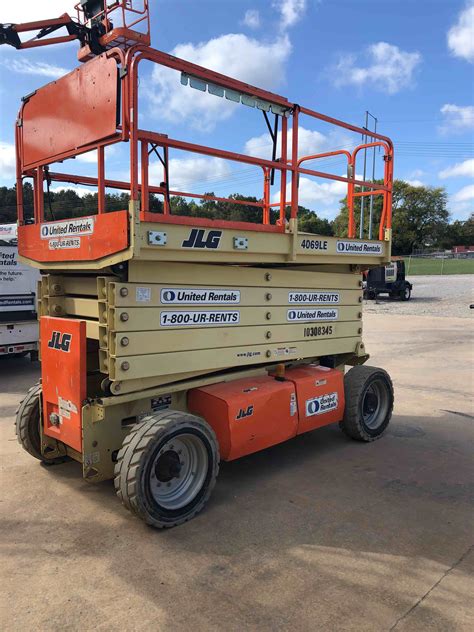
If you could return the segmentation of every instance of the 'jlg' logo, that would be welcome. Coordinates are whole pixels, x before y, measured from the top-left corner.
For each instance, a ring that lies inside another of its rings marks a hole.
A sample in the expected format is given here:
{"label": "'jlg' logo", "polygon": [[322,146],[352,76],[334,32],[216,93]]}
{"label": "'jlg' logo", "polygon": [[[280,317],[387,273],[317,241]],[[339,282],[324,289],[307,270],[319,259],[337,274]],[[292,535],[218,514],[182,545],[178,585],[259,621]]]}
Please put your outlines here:
{"label": "'jlg' logo", "polygon": [[199,229],[193,228],[188,238],[182,242],[182,247],[185,248],[212,249],[216,249],[219,247],[222,231],[210,230],[206,237],[206,231],[203,229]]}
{"label": "'jlg' logo", "polygon": [[48,348],[55,349],[60,351],[69,352],[72,339],[72,335],[68,333],[62,333],[58,331],[53,331],[50,339],[48,343]]}
{"label": "'jlg' logo", "polygon": [[246,408],[248,409],[240,409],[238,414],[235,420],[239,420],[252,416],[254,411],[254,407],[255,406],[251,405]]}

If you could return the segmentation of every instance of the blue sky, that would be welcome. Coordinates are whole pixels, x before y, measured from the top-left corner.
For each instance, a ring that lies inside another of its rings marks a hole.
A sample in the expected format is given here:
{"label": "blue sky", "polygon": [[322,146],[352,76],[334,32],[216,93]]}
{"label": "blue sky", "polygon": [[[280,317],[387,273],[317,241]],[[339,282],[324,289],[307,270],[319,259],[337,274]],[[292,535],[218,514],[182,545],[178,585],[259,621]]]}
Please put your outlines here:
{"label": "blue sky", "polygon": [[[155,47],[279,93],[300,104],[356,124],[363,124],[365,109],[377,116],[380,132],[393,138],[395,145],[395,176],[417,184],[445,186],[449,194],[449,208],[454,218],[465,219],[474,209],[474,76],[474,2],[460,0],[152,0],[152,42]],[[261,113],[181,86],[177,73],[143,65],[141,79],[142,127],[194,142],[264,156],[270,151],[269,140]],[[0,185],[12,185],[14,172],[13,127],[21,97],[76,66],[77,43],[28,51],[16,51],[4,45],[0,51]],[[175,152],[171,157],[172,188],[197,192],[214,191],[218,196],[238,192],[261,196],[262,182],[258,170],[213,159]],[[342,185],[303,177],[300,182],[300,202],[326,217],[334,217],[344,193]],[[25,0],[0,7],[0,23],[15,22],[56,16],[71,9],[72,0],[50,0],[46,3]],[[301,153],[313,153],[355,144],[358,138],[302,119]],[[107,176],[127,178],[123,153],[112,150],[109,156]],[[94,175],[95,166],[91,155],[62,166],[64,171]],[[323,165],[329,171],[343,175],[344,167],[339,160]],[[158,183],[162,177],[157,165],[151,171]]]}

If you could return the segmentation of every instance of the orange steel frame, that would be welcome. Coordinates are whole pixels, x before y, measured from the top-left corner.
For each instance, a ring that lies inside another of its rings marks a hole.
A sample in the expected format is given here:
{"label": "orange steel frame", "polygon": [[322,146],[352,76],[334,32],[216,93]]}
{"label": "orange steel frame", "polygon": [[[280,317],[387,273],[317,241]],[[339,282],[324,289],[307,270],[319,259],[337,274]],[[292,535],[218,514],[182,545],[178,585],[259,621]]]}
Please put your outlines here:
{"label": "orange steel frame", "polygon": [[[362,196],[383,195],[383,209],[379,227],[379,240],[384,239],[385,229],[391,229],[391,213],[393,170],[393,144],[389,138],[292,103],[283,97],[175,57],[139,43],[125,51],[117,47],[103,54],[114,58],[121,69],[121,119],[115,135],[54,157],[54,163],[87,151],[97,150],[98,178],[51,172],[47,174],[51,180],[98,187],[98,214],[105,213],[105,188],[130,191],[131,199],[140,202],[140,220],[164,223],[209,225],[260,231],[285,232],[286,210],[290,207],[290,217],[296,220],[298,213],[298,181],[300,174],[343,182],[348,184],[347,202],[349,210],[348,236],[354,239],[356,230],[354,211],[355,198]],[[288,119],[281,115],[281,156],[279,160],[269,160],[171,138],[166,135],[139,129],[138,74],[140,63],[146,60],[182,72],[197,78],[283,107],[288,110],[292,125],[291,149],[289,145]],[[167,191],[166,187],[149,185],[148,173],[150,145],[161,148],[166,158],[171,148],[255,166],[262,169],[264,182],[262,202],[251,202],[173,190]],[[341,150],[298,157],[298,127],[301,114],[371,138],[372,142],[361,144],[352,151]],[[262,224],[253,224],[245,222],[218,221],[172,215],[166,194],[220,201],[262,208]],[[21,132],[18,126],[16,132],[17,154],[17,190],[19,223],[23,223],[23,207],[22,182],[24,177],[33,177],[35,193],[34,223],[44,222],[43,184],[48,163],[43,161],[23,169]],[[128,141],[130,145],[130,182],[105,179],[104,147],[121,141]],[[383,184],[355,179],[356,159],[361,150],[376,147],[383,148],[385,162]],[[346,177],[307,168],[302,163],[339,155],[346,157],[348,173]],[[270,175],[272,170],[281,173],[280,200],[275,204],[270,203]],[[163,213],[149,213],[149,193],[164,195]],[[270,222],[272,206],[279,208],[279,218],[274,226]],[[287,200],[287,176],[291,174],[291,199]]]}

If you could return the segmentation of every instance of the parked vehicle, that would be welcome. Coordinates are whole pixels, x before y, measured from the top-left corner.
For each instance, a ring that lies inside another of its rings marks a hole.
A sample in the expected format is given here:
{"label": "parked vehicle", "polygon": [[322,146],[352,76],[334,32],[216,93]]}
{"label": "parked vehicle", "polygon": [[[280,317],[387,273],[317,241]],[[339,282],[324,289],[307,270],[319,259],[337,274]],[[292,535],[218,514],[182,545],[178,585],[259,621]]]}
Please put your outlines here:
{"label": "parked vehicle", "polygon": [[371,300],[376,299],[379,294],[387,294],[392,298],[398,298],[404,301],[408,301],[411,297],[413,286],[405,277],[405,262],[401,259],[399,260],[394,260],[389,264],[371,269],[364,273],[363,292],[364,298]]}
{"label": "parked vehicle", "polygon": [[13,355],[25,355],[30,354],[31,360],[36,360],[38,356],[38,341],[39,335],[36,308],[36,287],[40,277],[39,272],[31,267],[21,263],[18,259],[17,224],[12,224],[0,225],[0,356]]}

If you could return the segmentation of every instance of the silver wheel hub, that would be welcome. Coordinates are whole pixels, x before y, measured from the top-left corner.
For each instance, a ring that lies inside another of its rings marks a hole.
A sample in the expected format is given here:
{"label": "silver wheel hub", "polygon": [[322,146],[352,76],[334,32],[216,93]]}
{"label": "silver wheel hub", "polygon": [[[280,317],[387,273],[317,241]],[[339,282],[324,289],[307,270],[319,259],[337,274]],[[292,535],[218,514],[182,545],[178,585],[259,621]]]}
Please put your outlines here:
{"label": "silver wheel hub", "polygon": [[377,429],[384,421],[388,411],[389,401],[387,390],[382,382],[378,380],[371,383],[367,388],[364,394],[362,402],[362,412],[365,425],[372,430]]}
{"label": "silver wheel hub", "polygon": [[208,453],[205,445],[201,438],[194,434],[183,433],[172,438],[162,445],[151,466],[149,482],[151,494],[156,502],[165,509],[172,510],[178,510],[190,503],[197,495],[202,488],[208,471],[209,461]]}

